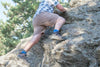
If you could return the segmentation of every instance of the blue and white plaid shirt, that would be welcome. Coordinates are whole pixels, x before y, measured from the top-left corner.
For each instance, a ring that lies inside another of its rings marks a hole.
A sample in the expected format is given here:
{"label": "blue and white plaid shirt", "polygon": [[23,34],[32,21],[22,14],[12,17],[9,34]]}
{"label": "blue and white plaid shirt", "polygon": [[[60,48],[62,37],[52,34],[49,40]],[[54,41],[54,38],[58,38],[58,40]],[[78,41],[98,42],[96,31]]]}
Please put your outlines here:
{"label": "blue and white plaid shirt", "polygon": [[59,4],[58,0],[46,0],[42,1],[39,5],[39,7],[36,12],[34,16],[35,19],[36,15],[40,14],[42,12],[48,12],[53,13],[54,11],[54,7],[58,4]]}

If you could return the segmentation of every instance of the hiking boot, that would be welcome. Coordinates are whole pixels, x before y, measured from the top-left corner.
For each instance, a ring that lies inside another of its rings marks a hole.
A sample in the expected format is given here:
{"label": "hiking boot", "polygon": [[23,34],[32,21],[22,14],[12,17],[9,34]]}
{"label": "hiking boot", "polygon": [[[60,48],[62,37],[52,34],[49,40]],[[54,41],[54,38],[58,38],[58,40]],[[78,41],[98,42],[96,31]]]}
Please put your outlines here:
{"label": "hiking boot", "polygon": [[63,40],[62,36],[58,33],[60,32],[54,32],[50,37],[50,39],[59,40]]}
{"label": "hiking boot", "polygon": [[20,54],[22,53],[18,54],[18,58],[25,59],[26,59],[26,54]]}
{"label": "hiking boot", "polygon": [[27,55],[23,53],[21,52],[23,51],[19,52],[19,53],[17,57],[22,59],[26,59],[26,57]]}

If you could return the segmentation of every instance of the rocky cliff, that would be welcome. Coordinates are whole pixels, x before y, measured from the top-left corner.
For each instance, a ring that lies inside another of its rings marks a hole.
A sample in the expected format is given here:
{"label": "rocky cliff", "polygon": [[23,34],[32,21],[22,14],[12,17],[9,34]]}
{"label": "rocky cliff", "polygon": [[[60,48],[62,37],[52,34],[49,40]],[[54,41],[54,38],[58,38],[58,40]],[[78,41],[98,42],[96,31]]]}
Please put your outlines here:
{"label": "rocky cliff", "polygon": [[31,37],[24,39],[21,40],[21,41],[16,48],[12,50],[12,51],[7,54],[3,56],[0,56],[0,67],[100,67],[100,0],[71,0],[70,4],[70,8],[67,9],[68,13],[68,16],[65,16],[66,20],[66,24],[62,27],[61,32],[61,33],[65,40],[61,41],[53,40],[49,39],[50,34],[51,35],[53,28],[48,29],[45,34],[41,39],[39,43],[34,46],[28,53],[27,58],[26,60],[20,59],[16,57],[21,48],[25,46],[25,42],[26,44],[31,38]]}

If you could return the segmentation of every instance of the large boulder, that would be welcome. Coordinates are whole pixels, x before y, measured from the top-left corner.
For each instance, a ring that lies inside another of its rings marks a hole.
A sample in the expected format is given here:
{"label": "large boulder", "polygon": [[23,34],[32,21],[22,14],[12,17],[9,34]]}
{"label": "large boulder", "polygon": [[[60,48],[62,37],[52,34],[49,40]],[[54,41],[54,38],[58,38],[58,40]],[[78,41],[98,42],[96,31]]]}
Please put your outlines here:
{"label": "large boulder", "polygon": [[7,54],[3,56],[0,56],[0,67],[99,67],[100,65],[100,0],[71,0],[70,4],[70,8],[67,8],[67,11],[68,13],[66,17],[65,15],[66,21],[65,25],[61,28],[61,33],[64,39],[65,40],[59,41],[55,40],[51,40],[49,37],[51,34],[53,30],[53,28],[49,28],[46,32],[44,36],[43,36],[38,44],[37,44],[28,52],[27,59],[25,60],[17,58],[17,55],[21,48],[23,48],[28,41],[29,39],[30,41],[31,37],[24,39],[22,39],[20,43],[16,46],[16,48],[12,50],[12,51]]}

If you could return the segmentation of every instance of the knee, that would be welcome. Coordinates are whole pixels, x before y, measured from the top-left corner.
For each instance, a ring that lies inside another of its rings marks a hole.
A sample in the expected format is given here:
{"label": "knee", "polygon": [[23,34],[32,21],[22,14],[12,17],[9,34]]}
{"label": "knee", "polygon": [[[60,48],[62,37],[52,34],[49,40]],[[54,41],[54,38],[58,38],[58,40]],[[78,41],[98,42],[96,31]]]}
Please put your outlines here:
{"label": "knee", "polygon": [[63,23],[64,24],[66,20],[63,18],[62,17]]}
{"label": "knee", "polygon": [[62,22],[64,24],[65,23],[65,19],[63,17],[59,17],[57,20],[58,22]]}

